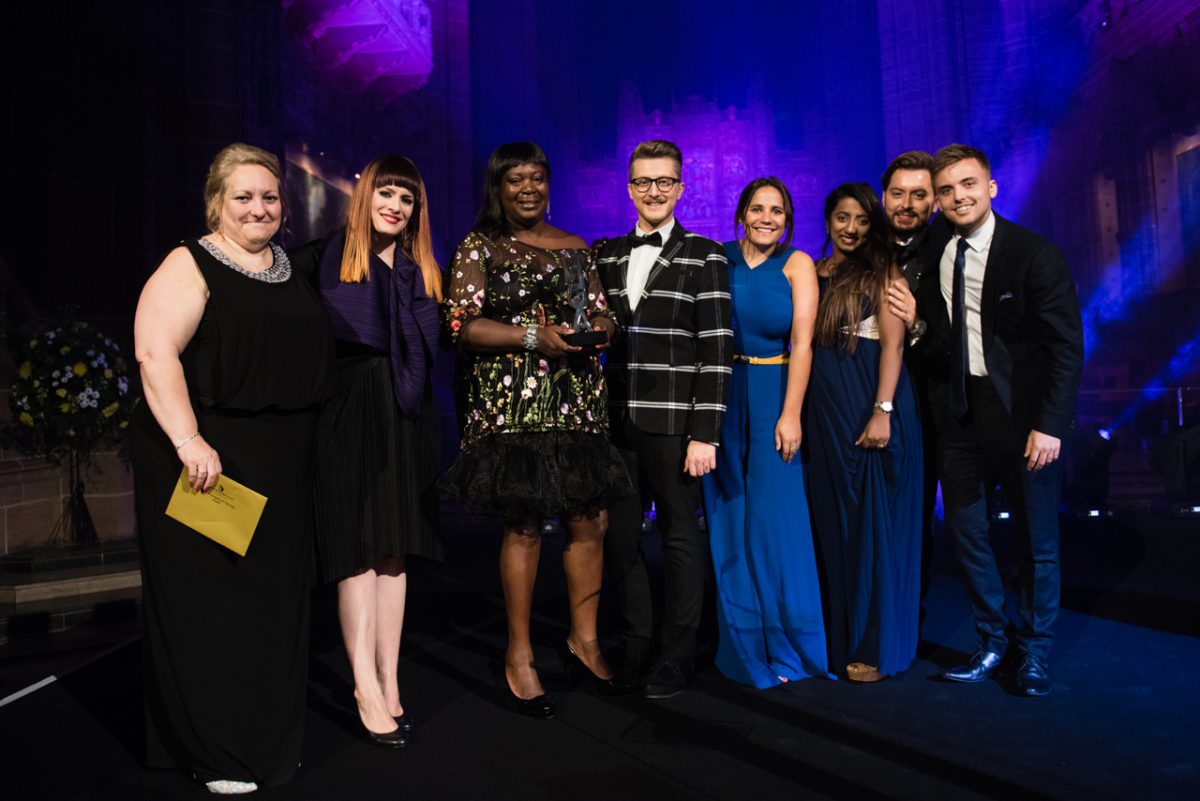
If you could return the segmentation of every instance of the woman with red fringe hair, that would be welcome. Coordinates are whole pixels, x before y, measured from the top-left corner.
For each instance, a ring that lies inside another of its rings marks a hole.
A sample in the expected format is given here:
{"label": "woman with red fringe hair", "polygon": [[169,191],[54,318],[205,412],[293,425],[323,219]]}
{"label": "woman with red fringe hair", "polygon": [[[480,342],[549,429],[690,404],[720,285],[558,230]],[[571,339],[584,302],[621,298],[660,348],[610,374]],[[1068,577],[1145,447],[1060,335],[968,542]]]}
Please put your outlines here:
{"label": "woman with red fringe hair", "polygon": [[319,419],[316,500],[318,563],[323,580],[338,582],[339,619],[355,683],[355,701],[368,740],[379,746],[397,748],[407,745],[413,725],[400,700],[397,671],[406,595],[406,560],[409,554],[441,559],[435,487],[439,438],[430,374],[437,349],[441,271],[433,257],[426,190],[418,168],[407,158],[386,155],[367,164],[351,196],[345,228],[302,249],[293,261],[306,264],[331,316],[338,357],[337,392]]}

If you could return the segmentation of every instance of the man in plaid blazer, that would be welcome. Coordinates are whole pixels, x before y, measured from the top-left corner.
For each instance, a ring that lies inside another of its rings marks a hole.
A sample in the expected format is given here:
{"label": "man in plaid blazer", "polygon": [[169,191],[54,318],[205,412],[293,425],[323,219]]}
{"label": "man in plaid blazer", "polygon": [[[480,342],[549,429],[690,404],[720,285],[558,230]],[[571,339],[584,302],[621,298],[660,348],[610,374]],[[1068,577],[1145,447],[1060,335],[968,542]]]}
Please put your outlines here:
{"label": "man in plaid blazer", "polygon": [[611,308],[615,311],[621,331],[606,356],[613,439],[641,493],[654,499],[664,558],[665,586],[661,637],[655,649],[649,580],[641,548],[642,498],[636,497],[615,502],[610,506],[604,558],[618,603],[625,648],[624,679],[641,685],[645,697],[668,698],[683,690],[691,673],[709,552],[695,512],[701,505],[700,476],[714,469],[732,361],[731,312],[726,260],[720,244],[682,229],[672,214],[683,189],[681,152],[673,143],[654,140],[639,144],[631,156],[629,193],[639,215],[633,233],[598,244],[598,271]]}

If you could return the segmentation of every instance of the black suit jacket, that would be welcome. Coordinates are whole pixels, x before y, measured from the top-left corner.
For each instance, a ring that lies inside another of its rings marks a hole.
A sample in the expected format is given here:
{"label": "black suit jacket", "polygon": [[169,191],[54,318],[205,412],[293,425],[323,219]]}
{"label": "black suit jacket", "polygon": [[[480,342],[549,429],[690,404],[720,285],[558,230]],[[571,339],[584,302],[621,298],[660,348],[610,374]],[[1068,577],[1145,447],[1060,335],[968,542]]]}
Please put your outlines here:
{"label": "black suit jacket", "polygon": [[677,221],[651,269],[635,313],[631,309],[625,281],[632,246],[627,236],[596,242],[597,268],[608,302],[622,331],[605,356],[610,403],[615,412],[625,411],[637,427],[653,433],[675,435],[718,444],[732,362],[731,310],[726,258],[720,244],[686,230]]}
{"label": "black suit jacket", "polygon": [[[1083,366],[1083,334],[1077,294],[1063,254],[1054,244],[996,214],[996,224],[985,273],[981,311],[983,347],[988,374],[1008,412],[1022,431],[1036,430],[1062,439],[1073,427],[1076,397]],[[951,226],[933,226],[918,295],[918,310],[930,329],[920,344],[929,377],[931,402],[939,423],[949,414],[946,384],[949,364],[950,322],[947,303],[941,292],[940,270],[942,256],[954,233]]]}

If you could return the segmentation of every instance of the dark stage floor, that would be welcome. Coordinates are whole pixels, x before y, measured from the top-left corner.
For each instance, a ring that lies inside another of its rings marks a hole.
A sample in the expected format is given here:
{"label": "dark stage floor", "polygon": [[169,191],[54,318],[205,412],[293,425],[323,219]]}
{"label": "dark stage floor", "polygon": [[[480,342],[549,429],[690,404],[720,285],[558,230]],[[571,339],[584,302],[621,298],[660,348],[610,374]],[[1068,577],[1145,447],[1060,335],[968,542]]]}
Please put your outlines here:
{"label": "dark stage floor", "polygon": [[[1064,535],[1064,606],[1052,667],[1058,684],[1048,699],[1012,696],[1007,678],[977,686],[946,685],[933,679],[939,668],[960,659],[974,642],[964,596],[939,552],[920,658],[905,675],[871,686],[813,679],[762,692],[731,684],[708,666],[688,692],[671,700],[601,699],[582,686],[567,691],[552,654],[567,630],[558,538],[547,541],[534,621],[544,679],[559,701],[560,715],[551,722],[521,718],[508,709],[496,678],[505,633],[491,524],[462,520],[449,527],[447,562],[414,564],[401,676],[406,709],[420,720],[416,741],[406,750],[390,753],[360,740],[330,592],[317,592],[304,762],[295,784],[256,795],[263,799],[655,799],[971,799],[975,798],[1174,799],[1200,797],[1200,696],[1196,689],[1200,659],[1200,591],[1194,579],[1200,550],[1200,524],[1142,516],[1068,527]],[[58,635],[39,651],[19,643],[0,648],[0,697],[54,673],[61,678],[0,708],[0,794],[6,799],[163,799],[212,797],[179,775],[141,770],[140,643],[135,622]]]}

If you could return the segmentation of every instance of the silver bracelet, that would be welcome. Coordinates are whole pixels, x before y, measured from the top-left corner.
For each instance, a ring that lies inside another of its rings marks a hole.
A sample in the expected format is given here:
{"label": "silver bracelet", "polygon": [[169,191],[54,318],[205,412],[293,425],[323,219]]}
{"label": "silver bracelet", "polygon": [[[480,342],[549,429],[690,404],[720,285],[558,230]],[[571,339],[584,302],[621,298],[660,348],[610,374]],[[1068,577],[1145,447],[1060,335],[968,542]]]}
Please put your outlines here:
{"label": "silver bracelet", "polygon": [[199,436],[199,432],[197,431],[174,446],[175,451],[178,451],[187,444],[194,439]]}
{"label": "silver bracelet", "polygon": [[539,325],[532,324],[527,327],[522,339],[522,345],[525,350],[529,351],[533,351],[537,350],[538,344],[537,336]]}

